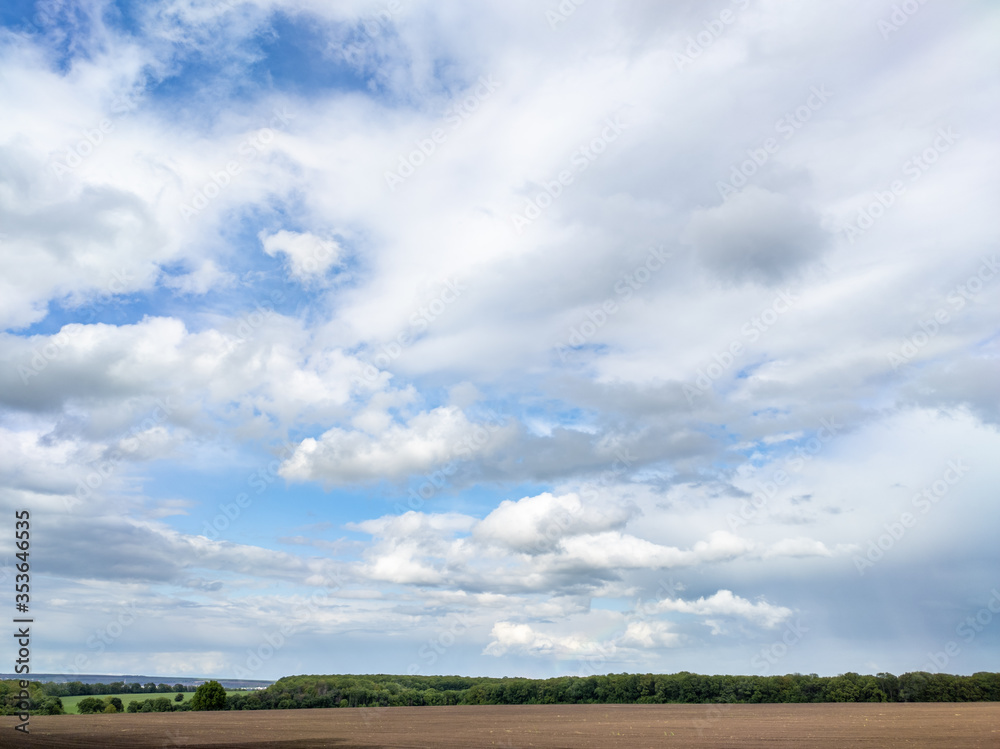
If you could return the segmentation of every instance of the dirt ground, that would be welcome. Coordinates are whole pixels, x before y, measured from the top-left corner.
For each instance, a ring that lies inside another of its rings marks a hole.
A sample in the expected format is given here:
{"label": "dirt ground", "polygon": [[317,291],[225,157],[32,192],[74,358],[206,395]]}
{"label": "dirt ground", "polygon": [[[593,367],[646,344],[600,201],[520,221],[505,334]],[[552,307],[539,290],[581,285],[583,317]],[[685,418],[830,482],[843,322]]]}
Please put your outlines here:
{"label": "dirt ground", "polygon": [[29,737],[14,731],[15,717],[0,717],[0,747],[85,747],[145,749],[153,747],[316,749],[323,746],[337,749],[374,748],[458,748],[491,747],[550,749],[573,749],[669,747],[809,748],[894,747],[913,749],[983,748],[1000,749],[1000,703],[938,703],[930,704],[616,705],[499,706],[331,709],[31,717]]}

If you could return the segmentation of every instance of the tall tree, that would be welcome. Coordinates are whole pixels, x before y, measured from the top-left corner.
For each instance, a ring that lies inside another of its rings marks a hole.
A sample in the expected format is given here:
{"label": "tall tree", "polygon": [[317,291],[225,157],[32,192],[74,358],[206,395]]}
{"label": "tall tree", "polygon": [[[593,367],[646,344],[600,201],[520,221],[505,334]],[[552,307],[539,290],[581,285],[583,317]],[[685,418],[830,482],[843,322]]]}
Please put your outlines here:
{"label": "tall tree", "polygon": [[191,710],[224,710],[226,707],[226,691],[219,682],[212,680],[199,686],[196,690],[191,702]]}

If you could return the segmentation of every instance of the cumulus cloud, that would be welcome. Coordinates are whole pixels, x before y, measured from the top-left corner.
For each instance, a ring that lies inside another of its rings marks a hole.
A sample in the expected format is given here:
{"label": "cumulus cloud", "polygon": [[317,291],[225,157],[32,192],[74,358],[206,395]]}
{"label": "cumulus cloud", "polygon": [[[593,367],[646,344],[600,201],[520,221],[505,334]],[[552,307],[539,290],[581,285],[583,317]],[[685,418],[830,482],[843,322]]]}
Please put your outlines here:
{"label": "cumulus cloud", "polygon": [[545,493],[531,497],[525,497],[517,501],[505,500],[474,527],[473,536],[487,544],[498,544],[517,552],[536,553],[550,551],[568,536],[597,533],[622,527],[635,515],[636,507],[615,506],[599,509],[591,505],[586,505],[576,493],[558,496]]}
{"label": "cumulus cloud", "polygon": [[537,631],[527,624],[520,624],[504,621],[495,624],[489,636],[493,638],[483,651],[485,655],[500,656],[510,653],[564,657],[595,655],[603,652],[599,644],[582,635],[550,636]]}
{"label": "cumulus cloud", "polygon": [[285,229],[272,234],[262,232],[259,236],[265,253],[273,258],[280,253],[285,257],[291,277],[301,282],[323,278],[329,270],[341,262],[343,250],[335,240],[325,240],[308,232],[292,232]]}
{"label": "cumulus cloud", "polygon": [[173,395],[177,402],[224,409],[236,403],[246,408],[262,408],[275,417],[295,419],[307,402],[315,414],[338,412],[349,401],[353,379],[360,375],[364,364],[337,348],[303,351],[309,338],[298,323],[264,307],[237,318],[215,317],[218,327],[194,333],[178,318],[148,317],[129,325],[70,323],[54,334],[22,337],[0,334],[5,345],[0,356],[0,403],[19,410],[43,412],[85,403],[95,410],[104,403],[117,405],[117,429],[130,429],[139,409],[152,410],[163,397]]}
{"label": "cumulus cloud", "polygon": [[[242,647],[344,566],[352,582],[314,612],[295,615],[304,630],[265,666],[262,679],[310,669],[396,671],[457,613],[472,622],[435,667],[475,673],[505,654],[546,676],[601,646],[606,670],[744,670],[766,630],[794,610],[810,628],[810,648],[789,648],[787,669],[839,672],[845,660],[903,671],[930,636],[943,643],[992,586],[997,470],[996,315],[996,181],[994,9],[927,3],[886,40],[884,7],[806,4],[744,8],[696,58],[679,57],[717,15],[694,3],[583,4],[554,27],[532,2],[404,3],[379,15],[369,3],[151,1],[135,5],[41,3],[30,18],[0,18],[4,113],[0,126],[0,418],[0,505],[37,512],[39,565],[54,592],[45,615],[60,639],[42,658],[73,660],[82,637],[115,616],[109,601],[139,600],[146,619],[132,651],[107,653],[106,668],[132,672],[245,667]],[[952,462],[972,467],[861,583],[848,562]],[[771,138],[765,163],[720,204],[718,182]],[[667,574],[706,595],[638,608]],[[771,483],[780,488],[730,533],[748,495]],[[962,656],[989,658],[989,638],[975,638]],[[832,94],[820,107],[805,104],[818,86]],[[817,436],[828,419],[839,425],[831,440]],[[0,537],[0,557],[13,555],[12,539]],[[326,661],[331,635],[346,645]]]}
{"label": "cumulus cloud", "polygon": [[426,584],[454,584],[502,594],[547,591],[549,595],[597,594],[608,580],[633,571],[691,567],[725,562],[738,558],[755,559],[755,544],[730,533],[718,530],[688,549],[658,544],[619,530],[600,530],[606,527],[623,527],[634,515],[634,510],[612,503],[571,514],[560,514],[578,507],[576,494],[555,496],[546,494],[507,503],[480,520],[466,514],[407,512],[350,525],[351,529],[370,534],[375,542],[365,551],[364,573],[378,580]]}
{"label": "cumulus cloud", "polygon": [[395,479],[414,474],[428,473],[453,461],[469,459],[481,451],[495,446],[490,439],[500,428],[494,424],[486,426],[471,422],[462,410],[454,406],[443,406],[414,416],[405,424],[396,423],[375,434],[359,430],[330,429],[318,438],[307,438],[300,443],[294,453],[281,467],[281,475],[291,480],[315,480],[330,484],[342,484],[386,479]]}
{"label": "cumulus cloud", "polygon": [[743,618],[766,628],[774,628],[789,618],[793,612],[785,607],[772,605],[764,601],[753,602],[735,595],[730,590],[721,590],[709,597],[701,597],[694,601],[687,601],[680,599],[667,599],[656,604],[656,609],[661,612],[670,611],[697,615],[705,617],[710,616],[725,615]]}
{"label": "cumulus cloud", "polygon": [[129,191],[109,186],[88,186],[75,193],[43,184],[50,173],[41,162],[30,163],[27,156],[14,156],[9,148],[0,147],[0,186],[0,225],[4,225],[5,251],[0,257],[0,323],[4,329],[25,327],[44,318],[49,300],[64,300],[75,305],[150,289],[159,274],[157,259],[165,259],[165,242],[155,217],[141,198]]}
{"label": "cumulus cloud", "polygon": [[625,633],[619,638],[618,642],[621,646],[647,649],[673,647],[680,643],[681,639],[679,634],[671,630],[671,626],[664,622],[642,620],[630,622],[627,626]]}

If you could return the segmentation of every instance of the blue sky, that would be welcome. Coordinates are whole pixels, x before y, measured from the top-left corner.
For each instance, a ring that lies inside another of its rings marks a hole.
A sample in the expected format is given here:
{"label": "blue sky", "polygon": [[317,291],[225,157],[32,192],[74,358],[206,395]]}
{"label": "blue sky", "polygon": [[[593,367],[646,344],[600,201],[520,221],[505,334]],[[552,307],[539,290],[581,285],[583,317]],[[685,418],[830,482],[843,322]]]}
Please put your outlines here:
{"label": "blue sky", "polygon": [[[602,4],[249,1],[109,3],[8,3],[0,14],[0,264],[0,504],[5,515],[31,510],[36,671],[272,678],[299,672],[447,673],[528,676],[631,671],[754,673],[941,670],[958,673],[1000,669],[996,546],[998,453],[996,158],[996,9],[984,1],[941,4],[734,2]],[[13,532],[0,537],[10,576]]]}

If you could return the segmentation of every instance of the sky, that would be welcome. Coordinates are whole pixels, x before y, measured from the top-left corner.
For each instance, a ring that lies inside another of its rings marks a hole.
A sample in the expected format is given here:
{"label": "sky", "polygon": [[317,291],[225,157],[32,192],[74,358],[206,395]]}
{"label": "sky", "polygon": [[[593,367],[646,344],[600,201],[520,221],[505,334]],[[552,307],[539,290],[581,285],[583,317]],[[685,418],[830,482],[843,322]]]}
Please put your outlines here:
{"label": "sky", "polygon": [[[757,674],[1000,671],[1000,505],[1000,263],[997,244],[1000,6],[984,0],[671,2],[320,0],[6,2],[0,13],[0,549],[5,611],[15,612],[15,512],[30,513],[31,671],[270,679],[301,672],[546,676],[631,672]],[[13,672],[15,653],[8,643],[0,671]]]}

